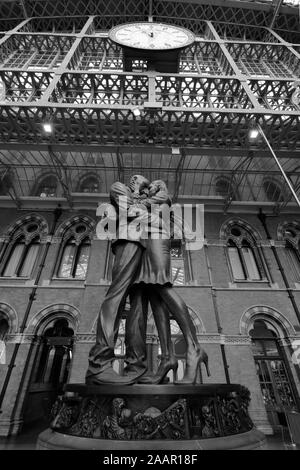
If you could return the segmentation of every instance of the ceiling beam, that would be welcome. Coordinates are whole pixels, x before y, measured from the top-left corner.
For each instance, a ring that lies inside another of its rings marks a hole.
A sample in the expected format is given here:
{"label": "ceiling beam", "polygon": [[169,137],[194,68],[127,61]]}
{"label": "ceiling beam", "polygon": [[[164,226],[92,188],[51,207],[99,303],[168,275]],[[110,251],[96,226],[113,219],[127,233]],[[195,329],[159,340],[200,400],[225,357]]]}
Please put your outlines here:
{"label": "ceiling beam", "polygon": [[279,13],[281,7],[283,3],[283,0],[273,0],[273,5],[275,5],[275,7],[272,19],[270,25],[268,26],[272,29],[275,23],[277,17]]}

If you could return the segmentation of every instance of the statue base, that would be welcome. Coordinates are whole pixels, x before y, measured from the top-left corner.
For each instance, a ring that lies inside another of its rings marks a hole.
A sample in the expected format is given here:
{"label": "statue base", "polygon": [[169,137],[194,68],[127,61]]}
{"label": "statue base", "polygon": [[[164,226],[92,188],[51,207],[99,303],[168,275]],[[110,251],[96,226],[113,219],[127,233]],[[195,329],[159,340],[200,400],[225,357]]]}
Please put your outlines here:
{"label": "statue base", "polygon": [[250,393],[245,387],[238,385],[212,384],[206,385],[135,385],[127,386],[109,385],[91,386],[83,384],[68,384],[64,396],[59,398],[52,408],[52,420],[49,429],[40,434],[37,445],[38,450],[94,450],[196,450],[249,449],[262,448],[265,442],[265,436],[255,428],[248,414],[248,407],[250,400]]}

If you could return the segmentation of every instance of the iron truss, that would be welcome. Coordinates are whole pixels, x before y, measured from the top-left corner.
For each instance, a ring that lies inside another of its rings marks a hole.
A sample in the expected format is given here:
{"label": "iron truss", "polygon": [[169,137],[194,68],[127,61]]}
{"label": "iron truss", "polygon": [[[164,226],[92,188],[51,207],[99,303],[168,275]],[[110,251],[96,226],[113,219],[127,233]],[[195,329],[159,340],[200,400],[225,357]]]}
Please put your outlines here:
{"label": "iron truss", "polygon": [[[272,2],[241,2],[214,2],[214,8],[207,2],[180,2],[154,1],[152,5],[153,20],[179,23],[197,32],[196,43],[181,52],[178,74],[160,74],[148,71],[145,62],[136,60],[131,73],[123,72],[123,51],[108,39],[108,27],[124,21],[147,20],[149,13],[149,1],[98,1],[91,15],[90,2],[54,2],[26,0],[22,2],[0,2],[10,28],[0,38],[0,77],[6,91],[0,106],[0,193],[7,193],[6,188],[14,188],[8,193],[19,204],[28,196],[35,196],[36,182],[44,175],[55,174],[61,188],[61,194],[71,203],[80,190],[80,182],[85,173],[97,175],[102,193],[107,193],[110,184],[117,179],[125,180],[133,172],[144,172],[151,178],[165,178],[176,197],[189,196],[224,200],[225,211],[236,199],[245,202],[261,201],[272,205],[278,210],[291,202],[289,191],[266,146],[262,141],[249,142],[249,125],[259,124],[280,158],[282,166],[299,194],[300,170],[297,160],[300,143],[300,107],[298,98],[300,83],[300,35],[292,25],[291,16],[296,21],[295,9],[282,6],[276,10]],[[284,14],[288,19],[280,34],[267,26],[272,20],[276,25]],[[50,124],[54,132],[46,134],[44,123]]]}
{"label": "iron truss", "polygon": [[21,19],[32,18],[26,27],[31,32],[80,32],[86,18],[91,15],[96,16],[92,28],[95,31],[110,29],[114,25],[122,22],[147,20],[150,12],[155,21],[162,21],[175,22],[194,30],[199,35],[203,26],[202,20],[223,22],[222,31],[232,34],[230,25],[226,27],[227,23],[248,25],[270,27],[280,30],[287,40],[293,42],[291,33],[299,31],[299,23],[297,15],[297,8],[291,6],[293,2],[289,2],[285,0],[192,0],[188,1],[168,0],[100,0],[96,2],[91,0],[0,0],[0,31],[6,31],[16,27]]}

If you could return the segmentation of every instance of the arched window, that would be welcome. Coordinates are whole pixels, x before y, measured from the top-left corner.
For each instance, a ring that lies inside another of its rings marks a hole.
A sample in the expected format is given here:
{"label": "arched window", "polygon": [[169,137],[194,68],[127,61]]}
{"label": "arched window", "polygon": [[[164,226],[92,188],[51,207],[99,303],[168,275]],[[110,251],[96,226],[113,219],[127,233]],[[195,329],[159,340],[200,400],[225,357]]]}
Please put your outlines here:
{"label": "arched window", "polygon": [[231,226],[230,234],[227,243],[227,251],[232,274],[234,280],[257,281],[265,278],[265,273],[262,262],[262,259],[254,239],[249,232],[245,229],[237,225],[232,227]]}
{"label": "arched window", "polygon": [[90,234],[87,226],[81,223],[76,223],[67,232],[64,237],[62,248],[59,258],[59,261],[57,269],[57,277],[62,278],[81,279],[85,279],[87,272],[90,250]]}
{"label": "arched window", "polygon": [[261,319],[254,320],[253,327],[249,333],[252,340],[252,350],[262,394],[270,422],[274,426],[281,424],[285,424],[285,414],[286,410],[296,409],[296,403],[292,384],[288,370],[288,366],[285,361],[278,339],[278,334],[274,326]]}
{"label": "arched window", "polygon": [[29,222],[22,225],[11,242],[7,247],[3,256],[1,264],[1,277],[30,277],[36,264],[40,247],[40,241],[39,224],[34,222]]}
{"label": "arched window", "polygon": [[90,175],[84,178],[83,178],[80,184],[79,188],[79,192],[86,193],[99,193],[100,191],[100,183],[98,178],[94,175]]}
{"label": "arched window", "polygon": [[57,385],[66,383],[68,378],[72,357],[72,352],[74,331],[70,328],[66,319],[57,319],[50,323],[43,334],[39,350],[37,354],[37,359],[36,368],[33,375],[33,382]]}
{"label": "arched window", "polygon": [[35,196],[41,197],[43,198],[52,197],[56,197],[57,195],[57,187],[58,185],[56,176],[52,175],[48,175],[40,181],[37,188],[35,192]]}
{"label": "arched window", "polygon": [[5,172],[1,174],[1,171],[0,174],[0,196],[2,196],[7,195],[12,185],[12,175],[6,171]]}
{"label": "arched window", "polygon": [[[1,311],[0,314],[0,341],[5,341],[6,336],[9,330],[9,324],[6,315],[4,315]],[[0,349],[0,357],[1,355],[1,347]],[[0,358],[0,365],[1,363],[1,356]]]}
{"label": "arched window", "polygon": [[123,372],[125,364],[125,355],[126,351],[125,346],[125,335],[126,319],[127,311],[125,310],[123,314],[123,318],[121,319],[117,338],[114,350],[115,358],[113,365],[114,370],[122,376]]}
{"label": "arched window", "polygon": [[288,259],[288,261],[292,268],[296,280],[300,280],[300,224],[295,223],[286,226],[283,233],[283,237],[286,243],[286,252]]}
{"label": "arched window", "polygon": [[236,192],[233,187],[233,186],[229,180],[225,178],[219,178],[216,182],[216,194],[220,196],[225,198],[230,197],[232,201],[238,199],[237,196]]}
{"label": "arched window", "polygon": [[275,202],[279,203],[284,201],[284,195],[280,184],[272,180],[265,179],[263,183],[264,190],[267,198],[270,202]]}
{"label": "arched window", "polygon": [[174,285],[183,285],[186,283],[185,274],[185,263],[183,246],[181,240],[171,240],[171,268],[172,280]]}

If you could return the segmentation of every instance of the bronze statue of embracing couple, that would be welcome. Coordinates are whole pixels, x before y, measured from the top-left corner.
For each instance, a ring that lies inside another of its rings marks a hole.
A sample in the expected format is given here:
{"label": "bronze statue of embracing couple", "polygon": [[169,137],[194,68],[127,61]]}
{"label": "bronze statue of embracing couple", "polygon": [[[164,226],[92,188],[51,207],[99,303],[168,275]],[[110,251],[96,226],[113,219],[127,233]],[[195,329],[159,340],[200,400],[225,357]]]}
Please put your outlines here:
{"label": "bronze statue of embracing couple", "polygon": [[[170,328],[170,315],[176,320],[186,341],[186,365],[184,377],[175,384],[195,384],[201,362],[205,363],[207,374],[209,375],[207,354],[198,343],[195,328],[185,303],[173,288],[171,276],[170,229],[163,222],[158,210],[154,212],[149,209],[155,205],[160,206],[164,204],[171,206],[171,201],[164,181],[158,180],[151,183],[141,175],[134,175],[130,180],[129,187],[118,181],[111,186],[110,199],[118,214],[121,210],[126,211],[126,230],[120,226],[122,218],[119,218],[118,237],[112,242],[112,249],[115,256],[112,272],[112,281],[100,310],[97,325],[96,343],[92,348],[89,355],[89,365],[86,377],[86,384],[117,384],[122,385],[135,383],[152,384],[161,383],[170,370],[176,372],[178,364],[173,349]],[[161,360],[156,374],[147,371],[146,342],[146,333],[148,306],[149,301],[152,310],[158,332],[161,348]],[[130,311],[127,316],[125,337],[126,353],[124,375],[117,374],[111,365],[115,359],[114,350],[121,318],[128,294],[130,298]],[[139,213],[139,222],[144,219],[145,223],[140,223],[139,238],[136,234],[130,239],[130,230],[127,230],[127,222],[135,219]],[[136,210],[142,205],[144,212]],[[145,234],[145,230],[152,233]]]}

